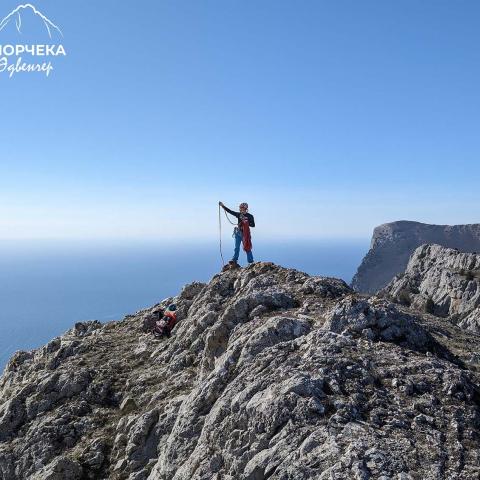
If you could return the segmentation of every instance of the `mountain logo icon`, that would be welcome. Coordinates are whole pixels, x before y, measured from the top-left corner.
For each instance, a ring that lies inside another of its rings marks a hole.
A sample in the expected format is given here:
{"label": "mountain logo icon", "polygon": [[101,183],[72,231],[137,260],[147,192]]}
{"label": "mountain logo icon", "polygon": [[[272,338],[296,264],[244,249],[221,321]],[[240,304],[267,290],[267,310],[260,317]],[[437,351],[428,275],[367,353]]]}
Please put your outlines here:
{"label": "mountain logo icon", "polygon": [[47,31],[51,40],[52,37],[52,32],[58,32],[63,38],[63,34],[60,28],[56,25],[38,10],[37,10],[35,6],[29,3],[20,5],[16,8],[4,18],[0,23],[0,32],[6,27],[14,21],[16,28],[19,33],[22,33],[22,15],[28,11],[32,13],[41,20]]}

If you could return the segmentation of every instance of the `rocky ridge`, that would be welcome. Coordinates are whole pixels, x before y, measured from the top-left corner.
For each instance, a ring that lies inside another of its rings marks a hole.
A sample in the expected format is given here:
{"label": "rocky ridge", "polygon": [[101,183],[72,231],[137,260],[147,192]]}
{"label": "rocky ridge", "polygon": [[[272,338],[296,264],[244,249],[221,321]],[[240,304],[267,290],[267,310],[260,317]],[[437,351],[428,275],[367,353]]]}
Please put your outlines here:
{"label": "rocky ridge", "polygon": [[405,271],[410,257],[416,248],[424,244],[436,244],[466,252],[480,252],[480,224],[460,225],[451,226],[447,225],[432,225],[409,221],[398,221],[378,226],[374,230],[369,251],[363,260],[352,281],[352,287],[357,291],[372,294],[383,288],[397,275]]}
{"label": "rocky ridge", "polygon": [[[37,351],[17,353],[10,361],[0,381],[0,478],[7,480],[27,479],[42,480],[72,479],[185,480],[389,479],[402,480],[472,479],[480,477],[480,414],[478,336],[435,316],[419,313],[380,297],[365,298],[352,291],[342,280],[313,276],[267,263],[259,263],[217,275],[207,284],[194,283],[185,287],[180,295],[119,321],[102,325],[97,322],[82,323]],[[143,323],[172,301],[177,302],[179,322],[170,339],[157,340],[142,330]]]}
{"label": "rocky ridge", "polygon": [[437,245],[423,245],[415,250],[409,262],[405,272],[395,277],[389,285],[382,290],[381,294],[389,296],[396,301],[420,310],[427,311],[441,317],[448,317],[461,327],[472,332],[480,333],[480,254],[464,253]]}

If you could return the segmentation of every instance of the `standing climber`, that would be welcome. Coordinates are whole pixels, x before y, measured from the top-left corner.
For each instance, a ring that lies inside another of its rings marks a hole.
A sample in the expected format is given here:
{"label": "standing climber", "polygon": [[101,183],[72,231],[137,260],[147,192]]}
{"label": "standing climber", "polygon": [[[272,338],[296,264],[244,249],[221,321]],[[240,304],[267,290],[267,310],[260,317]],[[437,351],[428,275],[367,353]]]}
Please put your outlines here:
{"label": "standing climber", "polygon": [[234,255],[229,264],[230,268],[234,268],[238,267],[238,261],[240,248],[240,244],[243,243],[243,248],[247,255],[248,264],[254,262],[252,251],[252,245],[250,229],[251,227],[255,227],[254,217],[248,211],[248,203],[241,203],[239,207],[239,212],[232,211],[221,202],[218,203],[224,210],[238,219],[238,224],[234,230],[233,236],[235,240],[235,246]]}

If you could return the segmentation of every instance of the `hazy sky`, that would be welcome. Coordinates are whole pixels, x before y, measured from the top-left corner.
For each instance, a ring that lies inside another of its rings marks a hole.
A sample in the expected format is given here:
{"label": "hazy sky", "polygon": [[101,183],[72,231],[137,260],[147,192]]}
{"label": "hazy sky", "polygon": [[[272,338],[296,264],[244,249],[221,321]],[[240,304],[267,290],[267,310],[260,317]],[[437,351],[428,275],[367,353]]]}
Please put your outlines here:
{"label": "hazy sky", "polygon": [[[32,3],[62,29],[67,57],[55,61],[55,70],[49,78],[36,74],[19,74],[9,79],[5,72],[0,74],[1,121],[0,126],[0,238],[203,238],[217,236],[217,200],[232,206],[247,200],[258,223],[256,235],[266,238],[368,237],[376,224],[402,219],[439,223],[478,223],[480,155],[480,3],[476,0],[362,0],[289,0],[94,1],[64,2],[45,0]],[[7,30],[0,32],[0,44],[22,43],[22,34]],[[1,2],[0,18],[6,15],[19,4],[8,0]],[[49,43],[48,38],[38,38],[38,43]]]}

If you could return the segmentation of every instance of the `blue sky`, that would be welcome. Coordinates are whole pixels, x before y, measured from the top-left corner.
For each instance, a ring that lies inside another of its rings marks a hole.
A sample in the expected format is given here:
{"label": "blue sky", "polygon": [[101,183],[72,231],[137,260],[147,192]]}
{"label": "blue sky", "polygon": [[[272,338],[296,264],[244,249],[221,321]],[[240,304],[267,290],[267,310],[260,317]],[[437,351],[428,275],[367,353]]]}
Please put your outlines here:
{"label": "blue sky", "polygon": [[[56,60],[54,73],[48,78],[32,74],[20,74],[11,79],[0,73],[0,94],[3,116],[0,132],[0,237],[7,239],[67,238],[72,239],[181,239],[212,238],[217,235],[217,200],[232,206],[247,200],[258,221],[257,236],[265,238],[365,238],[377,224],[402,219],[439,223],[473,223],[479,221],[480,85],[480,3],[473,0],[336,1],[226,0],[117,2],[113,0],[72,2],[34,1],[36,7],[62,28],[67,57]],[[0,32],[0,44],[21,43],[23,38],[14,32]],[[1,3],[1,18],[19,4],[8,0]],[[49,43],[47,38],[38,37],[38,43]]]}

